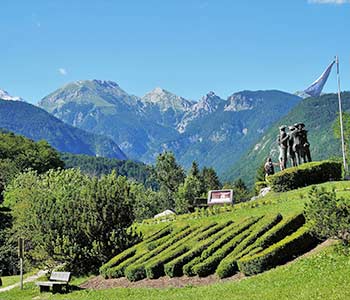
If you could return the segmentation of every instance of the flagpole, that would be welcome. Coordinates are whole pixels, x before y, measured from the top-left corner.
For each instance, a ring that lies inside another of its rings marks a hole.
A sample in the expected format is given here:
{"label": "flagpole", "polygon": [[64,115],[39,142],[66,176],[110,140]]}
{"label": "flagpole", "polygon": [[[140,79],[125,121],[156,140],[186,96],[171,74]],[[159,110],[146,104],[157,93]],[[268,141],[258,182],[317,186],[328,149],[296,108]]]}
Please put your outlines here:
{"label": "flagpole", "polygon": [[341,99],[340,84],[339,65],[339,60],[338,56],[335,57],[337,68],[337,78],[338,92],[339,112],[340,123],[341,139],[342,148],[343,162],[345,177],[348,175],[348,168],[346,160],[345,147],[344,132],[343,125],[342,106]]}

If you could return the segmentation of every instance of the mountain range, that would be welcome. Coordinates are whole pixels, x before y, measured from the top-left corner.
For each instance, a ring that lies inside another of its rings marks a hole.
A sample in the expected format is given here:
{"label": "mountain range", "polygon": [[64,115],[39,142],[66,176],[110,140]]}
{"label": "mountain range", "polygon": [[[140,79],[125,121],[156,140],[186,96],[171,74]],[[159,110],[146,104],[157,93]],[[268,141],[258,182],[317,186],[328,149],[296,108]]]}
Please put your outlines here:
{"label": "mountain range", "polygon": [[271,125],[285,115],[296,105],[301,101],[300,97],[277,90],[261,91],[244,91],[232,94],[225,100],[211,91],[197,102],[186,99],[161,88],[156,88],[142,97],[131,95],[124,91],[116,82],[100,80],[85,80],[70,83],[60,88],[42,99],[37,105],[66,123],[84,130],[111,138],[129,158],[142,161],[146,163],[154,163],[156,156],[165,150],[173,151],[179,162],[185,167],[189,167],[194,160],[203,165],[214,167],[220,175],[226,174],[235,163],[240,159],[241,155],[255,143]]}
{"label": "mountain range", "polygon": [[48,141],[53,147],[62,152],[66,152],[78,154],[85,154],[93,156],[101,156],[122,159],[126,159],[126,156],[114,141],[108,138],[96,134],[90,133],[65,123],[40,108],[23,101],[18,101],[19,98],[4,94],[0,91],[0,128],[8,130],[17,134],[23,135],[36,141],[44,139]]}

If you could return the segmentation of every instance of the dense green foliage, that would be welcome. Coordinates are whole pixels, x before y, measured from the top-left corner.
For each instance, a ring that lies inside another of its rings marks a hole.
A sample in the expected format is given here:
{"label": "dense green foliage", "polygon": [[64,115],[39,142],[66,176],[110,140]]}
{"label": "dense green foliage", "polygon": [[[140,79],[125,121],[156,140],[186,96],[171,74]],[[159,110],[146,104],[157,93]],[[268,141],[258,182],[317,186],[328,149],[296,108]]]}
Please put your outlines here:
{"label": "dense green foliage", "polygon": [[[347,162],[349,162],[350,160],[350,153],[349,149],[350,141],[350,113],[345,111],[342,115],[343,127],[344,138],[345,146],[345,150]],[[340,113],[335,121],[334,120],[333,126],[334,134],[337,139],[341,140],[340,118]]]}
{"label": "dense green foliage", "polygon": [[119,175],[127,177],[129,179],[134,180],[141,183],[147,187],[156,187],[156,183],[153,174],[153,168],[149,166],[142,163],[129,160],[121,160],[103,157],[99,157],[93,156],[65,153],[60,155],[66,168],[73,168],[80,169],[82,172],[91,176],[98,176],[110,174],[113,170]]}
{"label": "dense green foliage", "polygon": [[273,190],[277,192],[281,192],[303,187],[314,184],[317,184],[329,181],[341,179],[342,173],[342,165],[340,162],[332,161],[322,161],[320,162],[316,162],[306,163],[299,166],[295,167],[288,168],[284,170],[273,175],[267,176],[267,181],[270,185]]}
{"label": "dense green foliage", "polygon": [[[35,142],[24,137],[15,135],[1,130],[0,133],[0,205],[3,200],[3,193],[7,185],[21,172],[30,169],[36,170],[39,174],[51,169],[62,168],[65,164],[60,160],[59,153],[50,146],[44,141]],[[12,219],[9,211],[4,211],[0,210],[0,218],[1,222],[0,229],[0,268],[3,274],[11,274],[16,273],[18,268],[17,263],[17,256],[16,249],[17,241],[10,230],[12,226]]]}
{"label": "dense green foliage", "polygon": [[14,221],[13,231],[14,235],[25,237],[28,242],[28,258],[32,264],[44,262],[54,264],[64,263],[69,270],[77,272],[96,271],[100,265],[138,240],[138,236],[126,229],[133,223],[133,208],[134,196],[129,182],[123,177],[117,177],[115,173],[99,178],[91,178],[77,170],[66,170],[50,171],[40,175],[33,171],[21,174],[7,187],[4,204],[12,209]]}
{"label": "dense green foliage", "polygon": [[342,240],[347,245],[350,241],[350,205],[349,200],[342,197],[337,197],[335,191],[328,191],[314,187],[309,193],[310,201],[306,206],[305,212],[307,219],[312,227],[312,231],[320,238],[334,238]]}

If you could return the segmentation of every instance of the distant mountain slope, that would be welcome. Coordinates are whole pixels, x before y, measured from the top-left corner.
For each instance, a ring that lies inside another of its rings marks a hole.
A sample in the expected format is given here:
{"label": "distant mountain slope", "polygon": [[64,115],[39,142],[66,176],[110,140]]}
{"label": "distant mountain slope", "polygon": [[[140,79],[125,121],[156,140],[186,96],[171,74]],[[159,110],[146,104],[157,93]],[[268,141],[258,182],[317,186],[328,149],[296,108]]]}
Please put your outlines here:
{"label": "distant mountain slope", "polygon": [[[340,141],[335,139],[332,126],[337,117],[338,109],[338,100],[336,94],[325,94],[320,97],[314,98],[307,98],[302,101],[287,114],[275,123],[262,137],[259,141],[252,146],[250,150],[241,157],[230,169],[224,176],[227,180],[240,177],[247,181],[251,185],[254,181],[256,170],[264,161],[270,155],[276,163],[278,160],[278,147],[276,143],[276,138],[278,134],[278,127],[281,125],[290,125],[299,122],[304,122],[308,131],[308,137],[312,148],[310,148],[313,160],[318,160],[325,159],[336,156],[341,156],[341,146]],[[343,109],[350,112],[350,92],[343,92],[342,97]]]}
{"label": "distant mountain slope", "polygon": [[32,139],[36,141],[44,139],[53,147],[62,152],[67,152],[81,154],[95,155],[121,159],[126,159],[125,155],[119,148],[115,142],[108,138],[87,132],[64,123],[42,109],[27,103],[18,101],[10,101],[0,100],[0,127]]}

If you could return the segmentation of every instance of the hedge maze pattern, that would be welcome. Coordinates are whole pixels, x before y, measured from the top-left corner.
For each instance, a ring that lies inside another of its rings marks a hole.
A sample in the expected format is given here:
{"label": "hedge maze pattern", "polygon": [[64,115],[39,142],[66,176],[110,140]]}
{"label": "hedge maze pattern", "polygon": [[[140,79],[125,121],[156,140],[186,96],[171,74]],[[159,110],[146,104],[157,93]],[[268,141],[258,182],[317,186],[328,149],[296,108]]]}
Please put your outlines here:
{"label": "hedge maze pattern", "polygon": [[166,275],[170,277],[179,277],[183,275],[204,277],[215,273],[221,278],[229,277],[240,271],[247,275],[257,274],[284,263],[306,252],[316,245],[318,241],[310,233],[302,214],[285,218],[281,214],[246,218],[238,222],[227,221],[223,222],[215,222],[177,227],[173,224],[165,227],[147,237],[140,243],[128,249],[116,256],[100,268],[100,273],[106,278],[127,277],[131,282],[146,278],[153,279]]}

